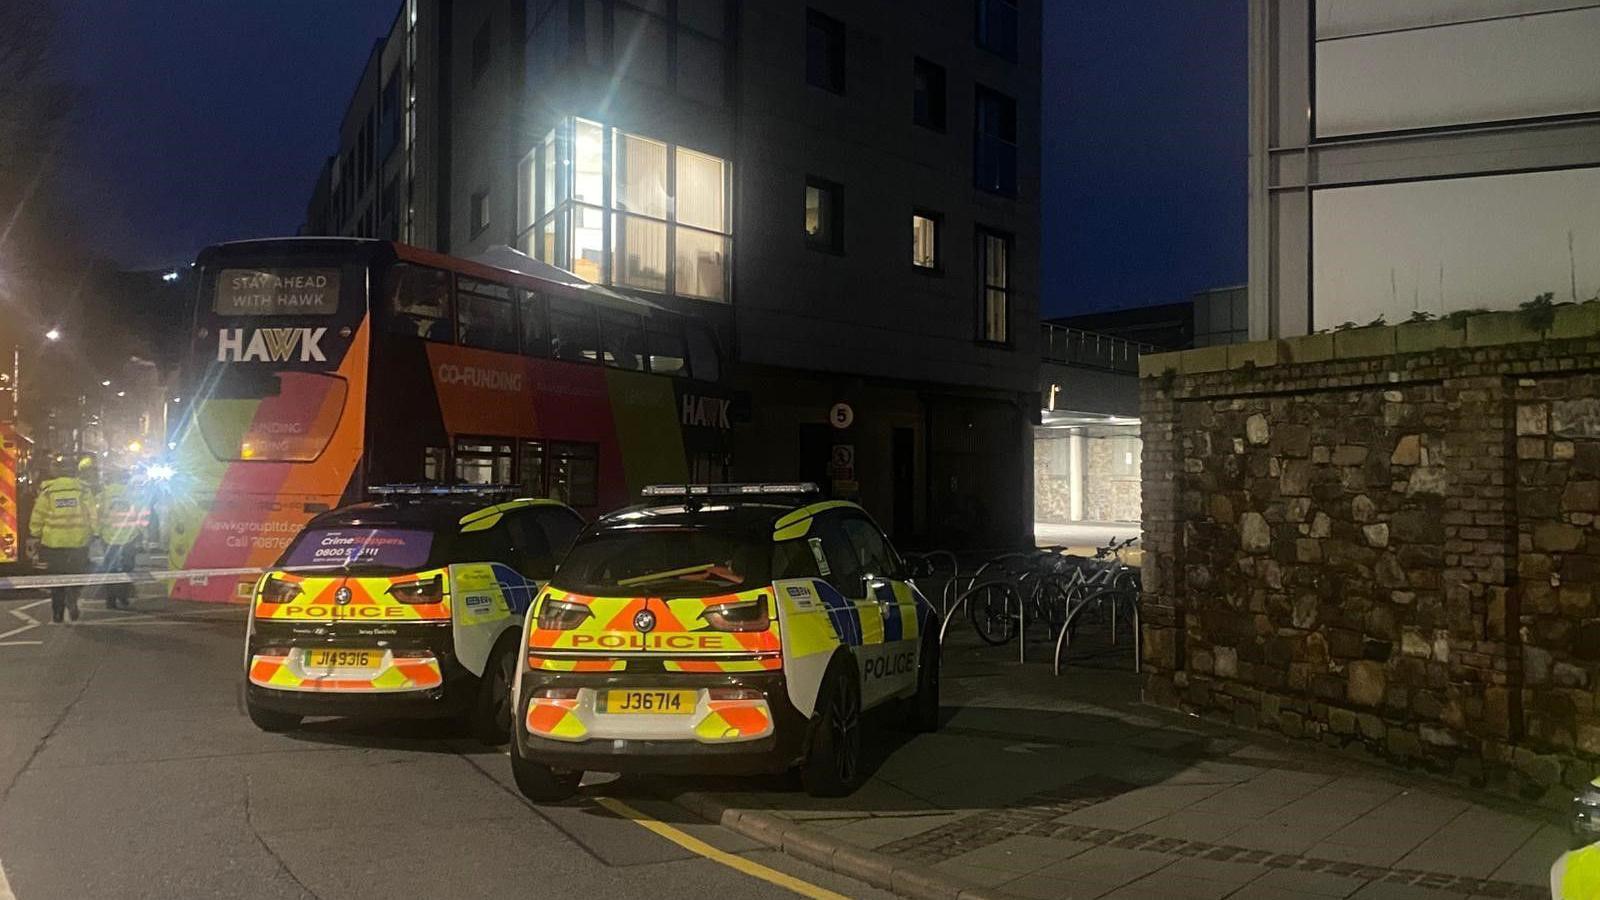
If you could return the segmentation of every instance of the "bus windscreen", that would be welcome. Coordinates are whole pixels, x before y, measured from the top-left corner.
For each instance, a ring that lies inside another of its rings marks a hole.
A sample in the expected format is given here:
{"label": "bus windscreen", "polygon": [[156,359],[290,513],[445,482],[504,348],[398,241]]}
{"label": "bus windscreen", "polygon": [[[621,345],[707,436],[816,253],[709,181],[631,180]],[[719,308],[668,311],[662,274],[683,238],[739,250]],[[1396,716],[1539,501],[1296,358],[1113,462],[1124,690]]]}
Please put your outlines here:
{"label": "bus windscreen", "polygon": [[197,420],[200,432],[213,457],[221,461],[314,462],[332,440],[346,402],[349,387],[343,378],[325,374],[290,372],[264,373],[229,372],[216,381],[198,405]]}

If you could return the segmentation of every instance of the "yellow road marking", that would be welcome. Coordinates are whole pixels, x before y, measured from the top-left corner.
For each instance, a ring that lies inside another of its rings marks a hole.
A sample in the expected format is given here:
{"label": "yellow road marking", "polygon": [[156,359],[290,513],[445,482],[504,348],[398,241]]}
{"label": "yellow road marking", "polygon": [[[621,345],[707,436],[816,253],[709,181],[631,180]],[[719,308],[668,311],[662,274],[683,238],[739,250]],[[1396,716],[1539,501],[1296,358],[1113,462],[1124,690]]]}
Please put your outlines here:
{"label": "yellow road marking", "polygon": [[652,818],[622,802],[608,797],[596,797],[597,802],[611,811],[696,854],[814,900],[849,900],[845,896],[770,868],[740,856],[716,848],[678,829]]}

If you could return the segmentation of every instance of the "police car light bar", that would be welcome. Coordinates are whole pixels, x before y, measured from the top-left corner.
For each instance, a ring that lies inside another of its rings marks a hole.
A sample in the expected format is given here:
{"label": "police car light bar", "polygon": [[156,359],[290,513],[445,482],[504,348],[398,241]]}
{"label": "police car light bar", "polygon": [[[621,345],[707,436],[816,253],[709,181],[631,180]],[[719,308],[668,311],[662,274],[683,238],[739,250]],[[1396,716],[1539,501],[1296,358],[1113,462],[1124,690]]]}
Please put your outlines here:
{"label": "police car light bar", "polygon": [[519,488],[512,485],[446,484],[424,483],[401,483],[397,484],[376,485],[368,488],[368,494],[380,496],[398,495],[411,496],[477,496],[513,492]]}
{"label": "police car light bar", "polygon": [[687,484],[660,484],[647,486],[640,492],[643,497],[726,496],[821,494],[814,482],[780,482],[776,483]]}

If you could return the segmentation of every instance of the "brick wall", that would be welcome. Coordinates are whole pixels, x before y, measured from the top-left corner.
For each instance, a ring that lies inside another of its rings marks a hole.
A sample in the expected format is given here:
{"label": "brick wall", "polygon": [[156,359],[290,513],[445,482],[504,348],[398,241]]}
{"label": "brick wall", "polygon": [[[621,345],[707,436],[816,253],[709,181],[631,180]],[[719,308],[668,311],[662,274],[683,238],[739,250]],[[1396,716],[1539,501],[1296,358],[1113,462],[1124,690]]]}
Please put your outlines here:
{"label": "brick wall", "polygon": [[1531,328],[1526,314],[1487,314],[1463,321],[1369,329],[1147,357],[1142,366],[1145,586],[1143,612],[1147,699],[1334,746],[1358,746],[1391,759],[1558,798],[1599,771],[1600,612],[1594,592],[1600,564],[1600,304],[1557,308],[1555,320]]}

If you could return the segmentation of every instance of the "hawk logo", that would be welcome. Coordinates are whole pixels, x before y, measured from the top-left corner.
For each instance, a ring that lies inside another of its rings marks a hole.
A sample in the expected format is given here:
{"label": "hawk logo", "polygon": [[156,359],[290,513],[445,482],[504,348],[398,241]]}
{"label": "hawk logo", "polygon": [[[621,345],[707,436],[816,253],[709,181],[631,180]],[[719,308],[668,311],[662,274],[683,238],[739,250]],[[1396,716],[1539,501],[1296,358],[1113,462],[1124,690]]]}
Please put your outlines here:
{"label": "hawk logo", "polygon": [[218,329],[217,362],[254,361],[287,361],[297,354],[300,362],[327,361],[319,343],[327,329],[323,327],[283,327],[253,329],[247,341],[244,328]]}

